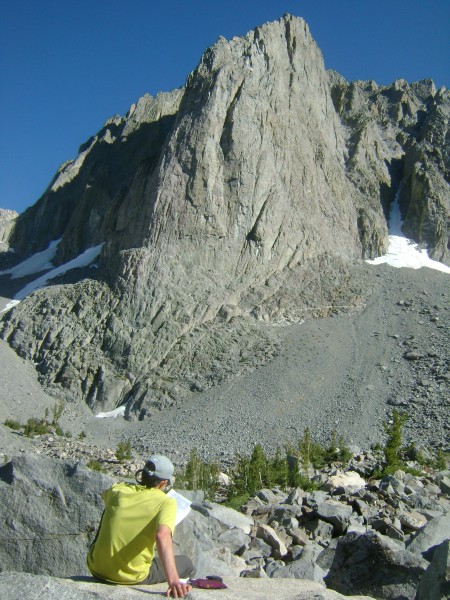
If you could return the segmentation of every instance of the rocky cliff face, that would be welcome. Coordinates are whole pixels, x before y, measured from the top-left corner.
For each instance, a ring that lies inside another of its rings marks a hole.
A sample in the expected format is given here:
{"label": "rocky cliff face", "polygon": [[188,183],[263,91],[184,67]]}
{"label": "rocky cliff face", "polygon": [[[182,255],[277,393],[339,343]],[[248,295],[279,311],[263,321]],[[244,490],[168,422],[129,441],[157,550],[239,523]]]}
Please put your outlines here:
{"label": "rocky cliff face", "polygon": [[269,324],[297,322],[307,314],[323,315],[335,304],[351,304],[359,294],[349,283],[349,271],[356,260],[381,254],[387,246],[386,213],[401,181],[402,205],[409,233],[428,244],[435,258],[447,259],[448,155],[443,148],[449,103],[447,91],[436,92],[430,82],[409,85],[400,81],[385,89],[371,82],[347,83],[336,74],[326,72],[321,55],[304,21],[287,15],[276,22],[261,26],[243,38],[221,39],[206,52],[181,91],[141,98],[125,118],[112,118],[98,134],[81,147],[77,160],[64,164],[42,198],[15,221],[6,238],[22,257],[45,248],[50,241],[61,238],[55,262],[62,265],[89,247],[104,243],[97,269],[75,271],[35,293],[4,317],[0,333],[19,354],[34,361],[45,383],[96,408],[110,408],[127,401],[129,414],[144,416],[152,410],[255,365],[276,350],[276,334]]}
{"label": "rocky cliff face", "polygon": [[[330,78],[333,101],[347,132],[346,136],[348,152],[347,171],[352,182],[364,193],[365,197],[380,200],[387,215],[396,190],[400,191],[399,199],[404,223],[404,233],[428,248],[430,256],[448,264],[449,260],[450,166],[448,146],[448,125],[450,113],[449,92],[443,88],[437,92],[432,81],[427,80],[410,84],[403,80],[398,80],[388,87],[377,86],[373,81],[348,83],[332,72]],[[365,230],[363,218],[361,224]]]}
{"label": "rocky cliff face", "polygon": [[[4,209],[0,209],[0,251],[2,254],[6,254],[9,248],[8,243],[4,240],[8,240],[15,223],[15,219],[18,217],[18,213],[16,211]],[[5,256],[2,262],[7,263]]]}

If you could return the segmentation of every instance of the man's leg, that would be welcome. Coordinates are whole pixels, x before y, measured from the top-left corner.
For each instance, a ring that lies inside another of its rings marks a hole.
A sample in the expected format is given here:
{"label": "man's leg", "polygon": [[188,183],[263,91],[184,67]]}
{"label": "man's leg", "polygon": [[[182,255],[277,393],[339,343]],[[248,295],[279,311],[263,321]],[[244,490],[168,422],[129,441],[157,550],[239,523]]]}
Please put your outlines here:
{"label": "man's leg", "polygon": [[[155,557],[152,562],[149,574],[146,579],[140,583],[151,584],[162,583],[166,581],[166,579],[162,563],[158,557]],[[185,555],[175,555],[176,568],[180,578],[184,579],[190,577],[194,571],[194,566],[190,558]]]}
{"label": "man's leg", "polygon": [[179,576],[184,579],[190,577],[194,574],[195,568],[191,559],[186,555],[176,555],[175,558],[176,565]]}

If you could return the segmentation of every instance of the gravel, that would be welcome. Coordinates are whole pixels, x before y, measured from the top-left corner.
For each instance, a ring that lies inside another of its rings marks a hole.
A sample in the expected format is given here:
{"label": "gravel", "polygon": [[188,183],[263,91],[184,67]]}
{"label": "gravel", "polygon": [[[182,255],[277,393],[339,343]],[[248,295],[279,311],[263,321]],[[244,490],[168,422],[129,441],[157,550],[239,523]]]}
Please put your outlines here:
{"label": "gravel", "polygon": [[[428,269],[398,269],[385,265],[373,267],[363,264],[355,268],[355,278],[365,291],[361,307],[348,314],[341,313],[322,319],[276,328],[281,342],[278,354],[252,372],[236,377],[214,388],[195,394],[174,406],[155,412],[151,418],[143,421],[126,421],[122,418],[96,419],[87,407],[67,404],[60,424],[76,436],[83,430],[86,434],[85,442],[101,446],[116,447],[119,441],[130,440],[135,451],[143,455],[161,451],[170,455],[176,464],[184,464],[191,448],[196,447],[204,458],[229,463],[236,451],[249,453],[258,442],[270,453],[287,442],[297,443],[307,426],[316,442],[327,443],[334,429],[348,444],[365,448],[384,439],[383,424],[394,409],[404,410],[409,414],[403,437],[405,442],[415,441],[424,446],[450,448],[449,335],[449,275]],[[35,372],[2,341],[0,347],[0,374],[2,381],[0,417],[24,420],[30,416],[42,415],[45,408],[54,406],[56,400],[45,394],[37,382]],[[17,446],[32,443],[2,426],[0,430],[0,450],[6,452]]]}

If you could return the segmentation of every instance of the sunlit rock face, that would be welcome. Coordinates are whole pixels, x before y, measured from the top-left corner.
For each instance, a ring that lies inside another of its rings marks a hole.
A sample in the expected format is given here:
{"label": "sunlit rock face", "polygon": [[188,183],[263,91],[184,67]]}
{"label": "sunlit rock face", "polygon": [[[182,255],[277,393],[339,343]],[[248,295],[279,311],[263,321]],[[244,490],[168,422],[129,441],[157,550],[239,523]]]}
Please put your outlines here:
{"label": "sunlit rock face", "polygon": [[333,100],[347,132],[347,145],[349,153],[347,164],[349,176],[354,184],[363,191],[367,198],[380,199],[387,213],[398,188],[401,212],[404,222],[403,230],[406,235],[427,248],[431,258],[450,264],[449,244],[450,178],[449,134],[448,125],[450,114],[449,93],[444,87],[437,91],[431,79],[409,84],[401,78],[389,86],[378,86],[372,81],[348,83],[334,72],[330,77]]}
{"label": "sunlit rock face", "polygon": [[[14,222],[18,215],[16,211],[5,209],[0,209],[0,253],[6,254],[9,249],[9,245],[7,241],[14,227]],[[6,262],[4,259],[2,262]]]}
{"label": "sunlit rock face", "polygon": [[[62,166],[42,198],[18,218],[7,239],[24,257],[45,248],[51,240],[62,238],[54,262],[61,265],[90,247],[105,244],[95,269],[78,269],[31,296],[4,317],[1,334],[20,354],[34,361],[46,385],[63,391],[69,399],[86,401],[93,408],[105,410],[127,401],[127,414],[141,417],[233,375],[260,363],[276,349],[277,338],[268,324],[296,322],[304,317],[306,307],[351,303],[355,293],[347,284],[350,266],[362,258],[372,258],[384,252],[388,244],[386,217],[398,183],[405,177],[403,208],[409,210],[408,198],[417,197],[405,159],[408,149],[421,144],[418,133],[427,119],[422,114],[433,101],[448,106],[448,97],[429,85],[398,82],[384,89],[371,82],[348,83],[335,73],[327,73],[320,52],[303,20],[289,15],[257,28],[242,38],[222,39],[206,51],[182,90],[140,99],[124,118],[113,117],[98,134],[81,147],[78,158]],[[422,228],[438,253],[443,251],[441,220],[437,218]],[[437,190],[435,181],[445,184],[442,168],[449,164],[444,155],[429,180],[429,190]],[[446,204],[445,196],[439,195],[435,206]]]}

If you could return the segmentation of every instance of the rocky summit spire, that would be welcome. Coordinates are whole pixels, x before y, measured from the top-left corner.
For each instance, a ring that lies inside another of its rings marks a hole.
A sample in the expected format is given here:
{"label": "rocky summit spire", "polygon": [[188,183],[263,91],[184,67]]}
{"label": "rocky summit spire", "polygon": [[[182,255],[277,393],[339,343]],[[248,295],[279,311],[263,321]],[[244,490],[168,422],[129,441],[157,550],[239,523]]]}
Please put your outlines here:
{"label": "rocky summit spire", "polygon": [[[350,83],[325,70],[322,56],[303,19],[287,15],[230,41],[221,38],[207,50],[181,90],[140,99],[124,118],[114,117],[80,149],[79,158],[62,166],[42,198],[17,219],[8,241],[23,257],[45,248],[51,240],[61,239],[55,261],[63,264],[89,247],[104,243],[96,271],[73,273],[70,278],[31,296],[4,317],[1,334],[16,350],[36,363],[47,385],[63,388],[68,397],[105,409],[127,401],[128,413],[143,416],[197,388],[212,385],[240,368],[239,357],[246,346],[256,361],[274,341],[265,323],[298,321],[307,307],[331,305],[338,296],[352,296],[345,284],[348,270],[355,261],[381,253],[387,246],[386,215],[400,181],[405,175],[403,205],[426,219],[410,215],[408,222],[414,232],[418,221],[431,248],[444,253],[442,222],[448,187],[442,174],[449,159],[441,154],[438,162],[432,148],[448,106],[448,95],[422,85],[410,86],[404,82],[384,89],[371,82]],[[439,188],[437,213],[432,211],[417,191],[420,184],[430,195]],[[431,165],[424,176],[415,164],[423,157],[423,164]]]}

